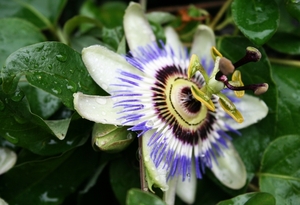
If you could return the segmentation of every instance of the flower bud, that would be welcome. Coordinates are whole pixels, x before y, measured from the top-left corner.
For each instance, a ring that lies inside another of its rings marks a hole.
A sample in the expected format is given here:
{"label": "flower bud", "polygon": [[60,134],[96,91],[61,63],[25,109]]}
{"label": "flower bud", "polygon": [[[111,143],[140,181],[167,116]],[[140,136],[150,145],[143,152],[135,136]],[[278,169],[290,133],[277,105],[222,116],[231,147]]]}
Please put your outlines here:
{"label": "flower bud", "polygon": [[92,142],[94,149],[114,153],[119,152],[123,150],[134,140],[135,136],[136,135],[132,132],[127,130],[127,127],[119,127],[114,125],[106,124],[95,123],[92,134]]}

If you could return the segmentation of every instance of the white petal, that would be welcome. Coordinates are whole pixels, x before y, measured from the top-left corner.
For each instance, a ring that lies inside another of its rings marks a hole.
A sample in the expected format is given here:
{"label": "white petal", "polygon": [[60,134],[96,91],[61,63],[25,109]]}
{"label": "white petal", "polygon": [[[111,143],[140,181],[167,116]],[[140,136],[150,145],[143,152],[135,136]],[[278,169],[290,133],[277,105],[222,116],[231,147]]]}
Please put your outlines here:
{"label": "white petal", "polygon": [[200,59],[207,59],[206,64],[202,65],[207,69],[212,61],[211,50],[212,47],[215,46],[215,36],[213,30],[209,27],[205,25],[199,25],[196,32],[195,32],[191,50],[190,54],[196,54],[199,58]]}
{"label": "white petal", "polygon": [[[154,130],[149,130],[151,131],[147,131],[142,137],[142,154],[144,162],[145,167],[148,174],[148,177],[150,177],[150,179],[148,179],[148,183],[150,186],[154,185],[165,191],[169,189],[169,187],[167,183],[167,173],[166,168],[168,167],[163,168],[164,163],[162,163],[158,166],[160,167],[156,167],[153,161],[150,156],[151,150],[151,148],[147,145],[150,139],[154,132]],[[150,189],[152,188],[150,187],[149,187]]]}
{"label": "white petal", "polygon": [[171,179],[168,182],[169,189],[165,192],[164,193],[163,198],[164,202],[168,205],[174,205],[175,203],[175,192],[177,185],[177,184],[180,179],[177,178],[179,177],[175,177]]}
{"label": "white petal", "polygon": [[197,179],[195,171],[195,166],[193,162],[191,170],[190,177],[184,181],[180,180],[180,177],[177,183],[176,194],[187,204],[193,204],[195,200],[196,195]]}
{"label": "white petal", "polygon": [[139,4],[132,2],[131,1],[125,12],[123,24],[124,26],[125,34],[130,50],[133,50],[140,46],[144,46],[150,43],[156,41],[155,36],[147,19],[143,11],[143,10]]}
{"label": "white petal", "polygon": [[218,165],[213,159],[212,162],[212,169],[211,169],[214,174],[219,180],[221,183],[228,187],[232,189],[240,189],[246,184],[247,174],[244,164],[239,155],[235,149],[230,141],[227,142],[229,149],[223,149],[222,148],[223,156],[221,156],[217,157]]}
{"label": "white petal", "polygon": [[[258,122],[259,121],[265,117],[268,113],[268,108],[266,104],[262,100],[257,97],[245,94],[242,98],[238,99],[241,101],[234,103],[236,107],[240,112],[244,118],[244,122],[240,123],[238,123],[234,120],[231,118],[224,118],[221,120],[224,120],[226,124],[228,124],[231,128],[235,129],[235,130],[244,128]],[[223,129],[226,130],[226,128]]]}
{"label": "white petal", "polygon": [[15,152],[7,148],[3,147],[1,147],[0,150],[0,175],[6,172],[14,166],[16,162],[17,158],[17,156]]}
{"label": "white petal", "polygon": [[164,28],[164,32],[166,37],[166,45],[167,45],[173,48],[174,51],[176,56],[177,56],[179,60],[181,56],[186,56],[186,52],[183,45],[182,44],[176,31],[170,26],[166,26],[168,27]]}
{"label": "white petal", "polygon": [[110,96],[96,96],[86,95],[79,92],[73,95],[74,97],[74,107],[75,109],[82,117],[95,122],[99,123],[108,124],[121,125],[121,121],[117,119],[120,117],[117,113],[117,112],[121,111],[121,108],[113,108],[113,104],[114,102]]}
{"label": "white petal", "polygon": [[118,54],[111,51],[105,47],[98,45],[94,45],[83,49],[82,53],[82,57],[83,61],[89,72],[94,81],[103,89],[110,94],[115,88],[114,86],[109,86],[112,84],[117,84],[121,82],[117,78],[120,74],[120,70],[142,76],[143,73],[129,64],[125,59],[125,58]]}
{"label": "white petal", "polygon": [[8,205],[8,203],[1,198],[0,199],[0,205]]}

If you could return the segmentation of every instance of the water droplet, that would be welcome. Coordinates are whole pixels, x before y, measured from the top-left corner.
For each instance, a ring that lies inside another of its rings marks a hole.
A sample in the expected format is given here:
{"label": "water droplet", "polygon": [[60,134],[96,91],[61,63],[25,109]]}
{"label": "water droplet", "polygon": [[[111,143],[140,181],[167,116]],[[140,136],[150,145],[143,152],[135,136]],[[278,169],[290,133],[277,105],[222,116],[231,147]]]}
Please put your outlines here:
{"label": "water droplet", "polygon": [[16,91],[12,97],[11,98],[13,101],[18,102],[23,99],[24,95],[23,91]]}
{"label": "water droplet", "polygon": [[5,103],[4,105],[3,101],[0,100],[0,110],[3,110],[5,107]]}
{"label": "water droplet", "polygon": [[68,81],[67,85],[66,85],[68,90],[72,90],[70,91],[75,92],[77,91],[77,85],[72,81]]}
{"label": "water droplet", "polygon": [[130,140],[131,138],[132,140],[133,135],[132,137],[132,133],[128,133],[126,137],[126,138]]}
{"label": "water droplet", "polygon": [[67,60],[67,56],[62,54],[58,54],[57,56],[56,54],[56,59],[61,62],[65,62]]}
{"label": "water droplet", "polygon": [[187,178],[187,179],[191,179],[191,174],[189,173],[186,174]]}
{"label": "water droplet", "polygon": [[101,105],[105,105],[107,101],[105,98],[98,98],[97,97],[96,102]]}
{"label": "water droplet", "polygon": [[69,70],[71,74],[75,73],[73,72],[75,71],[71,69]]}
{"label": "water droplet", "polygon": [[40,80],[43,78],[39,75],[38,77],[37,75],[37,79]]}
{"label": "water droplet", "polygon": [[202,158],[206,157],[204,156],[206,155],[202,153],[200,156]]}
{"label": "water droplet", "polygon": [[42,45],[36,48],[37,51],[41,51],[44,47],[44,45]]}
{"label": "water droplet", "polygon": [[60,88],[53,88],[51,89],[54,94],[60,94],[62,92]]}
{"label": "water droplet", "polygon": [[152,120],[148,120],[150,121],[147,121],[146,126],[149,127],[153,127],[154,124]]}
{"label": "water droplet", "polygon": [[50,64],[47,66],[50,71],[52,69],[52,65]]}
{"label": "water droplet", "polygon": [[6,132],[4,137],[10,142],[14,144],[18,143],[19,139],[13,136],[8,132]]}

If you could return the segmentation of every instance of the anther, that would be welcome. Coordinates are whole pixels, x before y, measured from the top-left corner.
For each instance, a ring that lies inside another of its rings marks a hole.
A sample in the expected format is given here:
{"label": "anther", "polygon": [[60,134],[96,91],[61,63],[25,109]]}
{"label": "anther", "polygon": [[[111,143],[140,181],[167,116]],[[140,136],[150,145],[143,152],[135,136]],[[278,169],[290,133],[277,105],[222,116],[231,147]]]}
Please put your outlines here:
{"label": "anther", "polygon": [[237,68],[241,66],[250,62],[256,62],[260,60],[261,56],[261,54],[259,50],[253,47],[248,47],[246,48],[246,52],[245,56],[235,63],[233,64],[235,68]]}
{"label": "anther", "polygon": [[235,69],[235,68],[231,61],[224,57],[221,57],[219,61],[219,69],[224,75],[228,76],[228,75],[233,73]]}
{"label": "anther", "polygon": [[253,91],[255,95],[259,95],[265,93],[268,89],[268,84],[266,83],[256,84],[252,84],[244,86],[239,86],[239,87],[231,85],[228,81],[226,76],[223,75],[220,79],[219,77],[219,81],[222,81],[225,85],[225,86],[231,90],[238,91],[247,90],[251,90]]}

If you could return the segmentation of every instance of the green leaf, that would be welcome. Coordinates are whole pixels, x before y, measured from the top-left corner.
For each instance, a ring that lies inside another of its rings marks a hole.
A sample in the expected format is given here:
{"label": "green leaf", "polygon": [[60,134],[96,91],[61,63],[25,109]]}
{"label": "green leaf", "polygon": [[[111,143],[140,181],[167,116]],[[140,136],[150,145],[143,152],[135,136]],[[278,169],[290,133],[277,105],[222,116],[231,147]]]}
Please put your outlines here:
{"label": "green leaf", "polygon": [[300,72],[298,67],[286,66],[284,65],[272,64],[273,77],[275,82],[278,86],[278,121],[275,127],[277,128],[276,133],[277,137],[278,136],[290,134],[298,134],[300,129],[300,118],[299,109],[300,101],[299,97],[300,93],[300,85],[299,78],[296,73]]}
{"label": "green leaf", "polygon": [[84,16],[75,16],[67,21],[64,26],[63,29],[64,36],[70,41],[72,32],[78,27],[83,25],[84,24],[89,24],[94,25],[100,28],[102,27],[102,24],[98,21],[92,18],[91,18]]}
{"label": "green leaf", "polygon": [[25,19],[40,28],[50,28],[55,25],[67,1],[67,0],[54,1],[50,0],[42,0],[44,1],[36,0],[13,0],[9,1],[5,0],[0,0],[0,18],[7,17],[16,17],[20,18]]}
{"label": "green leaf", "polygon": [[[27,99],[22,92],[18,90],[15,94],[11,95],[4,94],[0,88],[0,103],[2,106],[0,110],[0,118],[1,122],[0,127],[0,135],[10,142],[17,146],[25,147],[35,153],[43,155],[48,155],[60,153],[81,145],[86,141],[89,136],[88,133],[91,128],[92,123],[84,120],[73,120],[70,125],[71,118],[59,120],[46,121],[31,112],[29,106]],[[63,139],[65,135],[66,139],[62,141],[58,139]],[[66,135],[67,131],[68,131],[67,137]]]}
{"label": "green leaf", "polygon": [[293,34],[289,33],[284,33],[276,32],[273,37],[268,41],[267,45],[273,49],[279,52],[284,53],[295,55],[300,54],[300,36],[298,35]]}
{"label": "green leaf", "polygon": [[30,86],[27,82],[23,82],[19,84],[20,88],[21,91],[24,92],[27,98],[28,102],[30,106],[31,112],[39,116],[44,119],[47,119],[55,113],[62,105],[61,100],[58,98],[42,90],[35,87]]}
{"label": "green leaf", "polygon": [[60,156],[30,160],[17,165],[0,178],[0,187],[1,197],[6,200],[10,204],[34,205],[46,204],[57,205],[62,203],[66,197],[71,193],[88,177],[93,173],[97,165],[97,155],[92,150],[88,143],[87,145],[65,153]]}
{"label": "green leaf", "polygon": [[299,23],[300,21],[300,2],[297,0],[286,0],[285,2],[285,6],[287,10],[291,15],[292,16],[298,20]]}
{"label": "green leaf", "polygon": [[29,22],[21,19],[11,18],[5,18],[0,20],[0,26],[0,67],[4,66],[5,59],[13,52],[22,47],[30,45],[36,43],[40,42],[45,41],[45,38],[38,28]]}
{"label": "green leaf", "polygon": [[124,32],[122,27],[116,27],[111,29],[104,27],[103,26],[102,33],[102,40],[107,46],[105,47],[112,48],[112,50],[117,51],[119,45],[122,40],[123,36],[124,36]]}
{"label": "green leaf", "polygon": [[55,42],[45,42],[22,48],[11,54],[6,61],[6,67],[2,69],[2,75],[3,79],[2,88],[5,93],[12,93],[16,90],[20,77],[24,75],[30,84],[42,89],[47,92],[61,99],[64,104],[69,108],[73,108],[73,93],[78,92],[83,92],[87,94],[99,94],[100,87],[95,83],[89,75],[81,59],[81,55],[69,47],[61,43]]}
{"label": "green leaf", "polygon": [[[119,154],[121,154],[119,158],[113,161],[111,161],[110,166],[109,172],[110,176],[110,183],[114,193],[118,201],[121,205],[125,205],[127,191],[132,188],[139,188],[140,186],[139,172],[137,156],[136,149],[137,151],[137,144],[133,143],[132,144],[129,148],[124,151]],[[122,170],[126,170],[127,171],[122,171]]]}
{"label": "green leaf", "polygon": [[98,7],[91,1],[86,1],[81,8],[80,13],[82,15],[97,19],[106,27],[108,28],[112,28],[123,25],[123,18],[124,12],[127,6],[125,3],[121,2],[106,2],[99,7]]}
{"label": "green leaf", "polygon": [[[269,108],[269,112],[266,118],[265,118],[258,123],[244,129],[240,130],[242,136],[236,137],[234,138],[233,142],[235,146],[246,166],[249,175],[253,174],[259,169],[260,159],[263,152],[268,143],[275,138],[276,125],[275,127],[277,116],[276,112],[277,108],[277,90],[272,78],[271,77],[271,67],[266,54],[262,47],[258,47],[262,55],[262,56],[259,62],[249,63],[238,68],[242,74],[242,79],[245,85],[252,84],[262,83],[264,82],[269,84],[269,88],[267,92],[257,97],[261,98],[266,103]],[[236,62],[245,55],[247,46],[254,46],[250,41],[243,37],[223,37],[218,40],[217,46],[222,54],[233,62]],[[251,94],[251,91],[245,91],[250,94]],[[234,133],[229,135],[234,136]]]}
{"label": "green leaf", "polygon": [[231,7],[232,11],[232,16],[234,21],[243,34],[253,42],[258,45],[262,45],[268,41],[276,31],[279,24],[279,12],[277,4],[272,0],[266,0],[262,1],[258,0],[254,0],[250,1],[246,0],[238,0],[233,2]]}
{"label": "green leaf", "polygon": [[258,173],[259,179],[260,189],[261,191],[271,193],[276,199],[277,204],[298,204],[300,200],[300,166],[299,168],[300,160],[300,135],[288,135],[279,138],[270,143],[265,152],[261,164],[260,172]]}
{"label": "green leaf", "polygon": [[164,30],[162,26],[154,22],[149,22],[154,33],[156,37],[156,39],[165,41],[165,37]]}
{"label": "green leaf", "polygon": [[271,194],[267,193],[261,193],[257,192],[259,193],[249,193],[241,195],[238,196],[231,199],[220,202],[216,205],[243,205],[241,204],[248,205],[258,205],[256,204],[263,205],[275,205],[276,203],[275,199]]}
{"label": "green leaf", "polygon": [[143,191],[139,189],[130,189],[127,194],[126,205],[135,205],[139,204],[144,205],[166,205],[160,198],[155,195],[148,192]]}

